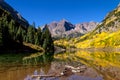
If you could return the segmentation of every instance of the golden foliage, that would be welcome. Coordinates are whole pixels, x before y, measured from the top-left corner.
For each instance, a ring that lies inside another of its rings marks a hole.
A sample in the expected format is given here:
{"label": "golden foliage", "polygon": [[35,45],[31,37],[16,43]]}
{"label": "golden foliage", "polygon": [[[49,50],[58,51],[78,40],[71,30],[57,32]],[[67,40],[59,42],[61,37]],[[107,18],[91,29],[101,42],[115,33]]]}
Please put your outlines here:
{"label": "golden foliage", "polygon": [[103,47],[101,48],[106,47],[120,47],[120,39],[119,34],[120,36],[120,31],[116,31],[118,32],[110,33],[102,32],[102,33],[94,35],[92,38],[85,40],[81,42],[76,43],[75,46],[75,47],[80,48],[88,48],[91,47],[89,48],[93,47],[98,48],[99,47]]}
{"label": "golden foliage", "polygon": [[98,65],[104,67],[113,66],[120,67],[120,63],[119,65],[120,61],[119,63],[120,58],[118,57],[120,57],[120,53],[118,52],[105,52],[99,51],[101,52],[95,51],[95,52],[81,51],[77,51],[74,53],[68,52],[61,54],[56,54],[54,57],[54,58],[59,59],[65,61],[67,61],[67,59],[73,61],[77,61],[78,62],[79,61],[84,63],[85,61],[85,64],[89,64],[93,65],[98,66]]}

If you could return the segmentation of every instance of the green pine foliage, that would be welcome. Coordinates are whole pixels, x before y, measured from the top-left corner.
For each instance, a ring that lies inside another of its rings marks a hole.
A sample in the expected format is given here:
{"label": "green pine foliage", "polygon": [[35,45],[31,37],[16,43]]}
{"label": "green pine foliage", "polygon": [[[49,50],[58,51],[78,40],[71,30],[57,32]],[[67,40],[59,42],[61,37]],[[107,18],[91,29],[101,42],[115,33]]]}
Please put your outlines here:
{"label": "green pine foliage", "polygon": [[30,43],[34,44],[35,42],[35,28],[33,26],[29,26],[28,29],[27,33],[27,37],[26,41],[29,43]]}
{"label": "green pine foliage", "polygon": [[45,52],[50,53],[52,53],[53,55],[54,50],[54,46],[52,38],[49,30],[47,25],[46,25],[44,30],[42,31],[40,27],[38,28],[35,27],[35,23],[32,23],[34,24],[26,27],[25,27],[20,24],[15,20],[14,21],[14,17],[13,19],[12,16],[8,13],[2,12],[4,13],[0,13],[2,14],[0,17],[0,52],[2,47],[3,48],[4,48],[8,50],[11,49],[16,49],[20,48],[19,46],[20,44],[20,46],[23,45],[23,42],[30,43],[40,46],[44,48]]}
{"label": "green pine foliage", "polygon": [[8,27],[9,25],[9,30],[11,37],[11,38],[15,40],[16,31],[15,30],[16,27],[13,25],[15,25],[15,21],[13,19],[9,22]]}
{"label": "green pine foliage", "polygon": [[16,34],[16,38],[22,45],[23,41],[23,34],[22,36],[23,31],[21,27],[19,25],[19,27]]}
{"label": "green pine foliage", "polygon": [[1,34],[2,39],[2,43],[4,43],[1,45],[5,46],[9,45],[10,41],[10,37],[8,29],[8,24],[7,15],[5,14],[3,14],[1,18],[0,16],[0,22],[1,24],[0,25],[2,29],[1,28],[2,34],[1,32],[2,36]]}
{"label": "green pine foliage", "polygon": [[41,37],[42,31],[41,33],[41,29],[40,26],[37,30],[37,33],[35,35],[35,44],[37,45],[41,45]]}
{"label": "green pine foliage", "polygon": [[45,25],[45,28],[42,34],[41,41],[42,39],[42,46],[46,52],[48,52],[53,53],[54,51],[54,46],[53,42],[50,31],[49,30],[47,25]]}

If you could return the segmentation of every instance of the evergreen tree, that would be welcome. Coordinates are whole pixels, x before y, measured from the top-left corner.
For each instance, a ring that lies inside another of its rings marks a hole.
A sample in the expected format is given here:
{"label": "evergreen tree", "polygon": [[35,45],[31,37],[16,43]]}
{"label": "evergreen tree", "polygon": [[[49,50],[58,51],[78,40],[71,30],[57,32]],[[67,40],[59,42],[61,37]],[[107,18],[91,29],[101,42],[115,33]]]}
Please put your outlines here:
{"label": "evergreen tree", "polygon": [[22,29],[20,25],[16,34],[17,39],[22,45],[23,41],[23,37],[22,34],[23,30]]}
{"label": "evergreen tree", "polygon": [[40,46],[41,44],[41,36],[42,32],[41,34],[41,29],[40,26],[37,30],[37,32],[35,36],[35,44]]}
{"label": "evergreen tree", "polygon": [[26,30],[22,29],[22,36],[24,43],[26,41],[26,37],[27,33]]}
{"label": "evergreen tree", "polygon": [[8,26],[7,15],[5,15],[3,14],[1,18],[1,22],[0,20],[2,29],[2,34],[3,46],[6,46],[4,47],[9,46],[10,42],[11,42],[10,39],[9,31]]}
{"label": "evergreen tree", "polygon": [[39,45],[40,47],[39,42],[38,35],[36,33],[35,38],[35,45]]}
{"label": "evergreen tree", "polygon": [[23,41],[25,41],[29,43],[35,44],[43,47],[44,49],[47,53],[52,53],[53,55],[54,51],[54,46],[52,38],[49,30],[47,25],[45,25],[45,27],[42,32],[40,26],[37,30],[35,27],[35,23],[32,23],[34,24],[30,26],[26,29],[25,29],[21,26],[20,25],[20,24],[15,21],[16,20],[11,19],[10,15],[6,14],[2,14],[2,16],[0,18],[0,47],[4,47],[4,49],[13,49],[22,45],[19,45],[23,43]]}
{"label": "evergreen tree", "polygon": [[35,42],[35,28],[33,26],[29,26],[28,28],[27,35],[26,42],[34,44]]}
{"label": "evergreen tree", "polygon": [[50,31],[49,30],[47,25],[45,25],[45,29],[43,31],[41,40],[42,38],[43,42],[42,46],[46,52],[51,53],[55,52],[54,51],[54,46],[53,42]]}
{"label": "evergreen tree", "polygon": [[9,32],[11,36],[11,39],[15,40],[16,38],[17,29],[16,31],[15,21],[12,19],[11,20],[8,27],[9,27]]}

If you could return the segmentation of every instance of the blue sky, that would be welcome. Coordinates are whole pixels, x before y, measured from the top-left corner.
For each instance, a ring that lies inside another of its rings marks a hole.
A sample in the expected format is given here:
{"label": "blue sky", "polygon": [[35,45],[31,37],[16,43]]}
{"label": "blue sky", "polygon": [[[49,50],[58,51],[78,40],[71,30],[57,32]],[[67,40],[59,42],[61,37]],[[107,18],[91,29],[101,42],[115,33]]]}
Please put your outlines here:
{"label": "blue sky", "polygon": [[32,24],[34,21],[38,27],[39,24],[41,26],[45,24],[48,24],[53,21],[61,21],[59,20],[65,19],[69,21],[74,24],[84,22],[94,21],[99,22],[103,20],[107,13],[111,11],[115,8],[116,8],[118,4],[120,1],[118,0],[4,0],[9,4],[15,9],[26,19],[27,19],[30,24]]}

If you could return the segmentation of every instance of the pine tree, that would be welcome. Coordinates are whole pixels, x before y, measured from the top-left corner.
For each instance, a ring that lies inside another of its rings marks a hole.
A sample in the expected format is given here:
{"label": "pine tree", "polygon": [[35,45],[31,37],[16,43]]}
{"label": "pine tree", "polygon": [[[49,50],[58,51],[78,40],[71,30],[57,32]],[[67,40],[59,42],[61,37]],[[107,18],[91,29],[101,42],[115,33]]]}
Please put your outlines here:
{"label": "pine tree", "polygon": [[24,43],[26,41],[26,37],[27,35],[26,30],[22,29],[22,36]]}
{"label": "pine tree", "polygon": [[41,29],[40,26],[37,30],[37,32],[35,36],[35,44],[40,46],[41,44],[41,36],[42,32],[41,34]]}
{"label": "pine tree", "polygon": [[1,18],[1,22],[2,30],[2,34],[3,46],[6,46],[4,47],[9,46],[9,44],[11,41],[10,42],[10,37],[9,33],[8,24],[7,15],[3,14]]}
{"label": "pine tree", "polygon": [[22,34],[23,30],[22,29],[20,25],[16,34],[17,39],[22,45],[23,41],[23,37]]}
{"label": "pine tree", "polygon": [[26,42],[34,44],[35,42],[35,28],[33,26],[29,26],[28,28],[27,35]]}
{"label": "pine tree", "polygon": [[55,52],[54,51],[54,46],[53,42],[50,31],[49,30],[47,25],[45,25],[45,28],[42,34],[43,45],[42,46],[46,52],[51,53]]}
{"label": "pine tree", "polygon": [[15,40],[16,38],[16,34],[17,32],[15,28],[16,28],[15,25],[15,21],[12,19],[9,24],[9,32],[11,36],[11,39]]}
{"label": "pine tree", "polygon": [[35,45],[39,45],[39,42],[38,35],[35,35]]}

